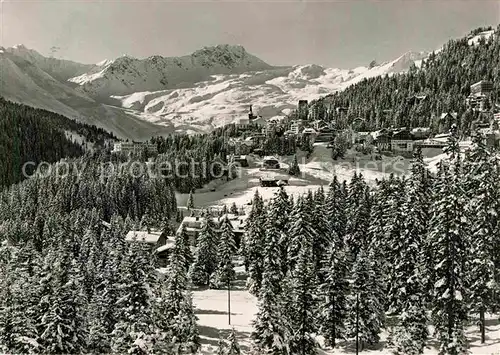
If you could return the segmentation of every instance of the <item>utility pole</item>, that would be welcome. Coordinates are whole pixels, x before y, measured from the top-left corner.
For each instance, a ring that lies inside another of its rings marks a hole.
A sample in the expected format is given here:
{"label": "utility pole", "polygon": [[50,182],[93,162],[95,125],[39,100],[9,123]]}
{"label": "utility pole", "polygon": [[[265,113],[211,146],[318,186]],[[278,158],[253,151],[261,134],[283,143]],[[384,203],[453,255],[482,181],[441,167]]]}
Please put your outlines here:
{"label": "utility pole", "polygon": [[230,326],[231,324],[231,298],[230,300],[231,283],[230,278],[229,277],[227,283],[228,283],[227,287],[228,293],[228,322]]}
{"label": "utility pole", "polygon": [[356,355],[360,354],[359,353],[359,294],[356,294]]}

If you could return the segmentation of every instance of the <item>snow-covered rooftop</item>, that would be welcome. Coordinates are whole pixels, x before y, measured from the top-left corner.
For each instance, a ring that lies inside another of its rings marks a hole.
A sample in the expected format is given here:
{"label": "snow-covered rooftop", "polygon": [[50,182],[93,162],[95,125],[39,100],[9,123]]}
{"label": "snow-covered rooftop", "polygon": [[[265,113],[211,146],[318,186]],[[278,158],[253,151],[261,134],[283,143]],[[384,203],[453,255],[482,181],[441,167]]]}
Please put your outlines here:
{"label": "snow-covered rooftop", "polygon": [[129,231],[126,236],[125,239],[127,242],[131,242],[135,241],[142,242],[150,244],[157,244],[160,238],[161,232],[153,232],[149,233],[146,231]]}

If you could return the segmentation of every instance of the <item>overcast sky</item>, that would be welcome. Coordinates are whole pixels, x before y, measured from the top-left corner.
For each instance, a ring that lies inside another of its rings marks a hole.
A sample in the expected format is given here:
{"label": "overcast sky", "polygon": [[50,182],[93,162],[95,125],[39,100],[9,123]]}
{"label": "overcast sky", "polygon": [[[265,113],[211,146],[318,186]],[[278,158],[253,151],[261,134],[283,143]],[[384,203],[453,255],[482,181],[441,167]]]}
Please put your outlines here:
{"label": "overcast sky", "polygon": [[6,47],[21,43],[48,56],[51,47],[59,47],[56,57],[87,63],[94,63],[126,54],[141,58],[156,54],[167,56],[186,55],[204,46],[220,44],[241,44],[250,52],[271,64],[285,65],[314,63],[334,67],[349,68],[367,64],[374,59],[381,61],[393,59],[407,51],[435,50],[450,38],[461,37],[475,27],[500,24],[500,0],[380,0],[262,1],[167,1],[151,0],[95,1],[49,0],[43,1],[1,0],[0,45]]}

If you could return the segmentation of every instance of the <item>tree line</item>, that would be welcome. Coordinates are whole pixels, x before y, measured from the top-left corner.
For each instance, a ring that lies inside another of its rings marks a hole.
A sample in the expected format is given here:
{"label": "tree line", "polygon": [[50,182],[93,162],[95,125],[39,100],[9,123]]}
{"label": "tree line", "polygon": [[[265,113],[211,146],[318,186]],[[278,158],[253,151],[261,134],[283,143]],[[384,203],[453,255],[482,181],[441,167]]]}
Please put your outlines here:
{"label": "tree line", "polygon": [[470,85],[482,80],[487,80],[493,82],[493,90],[487,106],[489,110],[494,110],[500,94],[500,44],[499,27],[489,39],[480,38],[478,45],[469,45],[468,40],[471,36],[477,35],[483,28],[471,32],[469,36],[459,39],[449,41],[439,53],[433,52],[418,68],[413,64],[407,73],[382,76],[366,79],[345,89],[311,103],[310,110],[315,112],[317,118],[335,122],[339,129],[352,125],[362,131],[393,127],[432,127],[437,133],[438,119],[442,112],[458,112],[459,131],[471,134],[471,122],[480,118],[477,114],[466,108],[466,99],[470,92]]}
{"label": "tree line", "polygon": [[[466,157],[461,155],[455,127],[446,150],[448,155],[439,165],[437,175],[430,174],[418,153],[409,178],[390,177],[370,187],[358,173],[348,183],[334,179],[326,192],[323,188],[294,199],[281,188],[268,204],[255,193],[244,237],[238,249],[235,244],[234,234],[227,218],[217,227],[207,222],[193,245],[183,227],[175,237],[175,245],[164,277],[155,272],[153,252],[137,242],[127,243],[123,238],[127,231],[153,225],[169,235],[176,207],[172,184],[168,179],[152,182],[146,177],[135,180],[111,171],[104,182],[90,171],[75,189],[74,181],[54,177],[36,176],[4,190],[0,197],[1,265],[0,344],[5,352],[24,353],[196,353],[201,347],[191,293],[194,285],[224,289],[235,280],[235,261],[241,257],[245,266],[248,290],[257,297],[258,311],[254,318],[251,339],[253,354],[317,354],[316,335],[323,335],[326,346],[334,347],[357,336],[362,349],[379,343],[382,329],[389,329],[389,345],[394,354],[422,354],[430,339],[429,324],[433,324],[440,354],[465,354],[467,347],[465,328],[476,314],[485,340],[485,313],[497,313],[500,303],[498,287],[500,264],[498,210],[499,164],[496,156],[487,150],[479,133]],[[227,342],[220,341],[220,354],[241,353],[233,330]]]}
{"label": "tree line", "polygon": [[[22,167],[24,163],[30,161],[36,164],[43,162],[53,163],[64,157],[77,157],[82,156],[90,144],[103,147],[106,141],[116,139],[113,135],[99,128],[74,121],[58,114],[8,101],[0,97],[0,159],[2,163],[0,167],[0,186],[6,186],[23,180]],[[82,137],[83,142],[76,141],[67,135],[71,133]]]}

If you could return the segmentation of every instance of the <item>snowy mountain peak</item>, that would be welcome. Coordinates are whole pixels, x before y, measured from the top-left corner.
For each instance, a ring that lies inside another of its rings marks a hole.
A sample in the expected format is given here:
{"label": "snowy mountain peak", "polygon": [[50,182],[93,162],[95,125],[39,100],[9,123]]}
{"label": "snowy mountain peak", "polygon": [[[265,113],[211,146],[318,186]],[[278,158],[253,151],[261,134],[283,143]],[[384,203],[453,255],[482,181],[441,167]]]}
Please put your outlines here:
{"label": "snowy mountain peak", "polygon": [[43,56],[35,50],[27,48],[24,44],[18,44],[11,47],[5,48],[5,51],[9,53],[14,54],[18,56],[22,56],[24,59],[43,58]]}
{"label": "snowy mountain peak", "polygon": [[105,61],[100,63],[87,73],[74,77],[68,80],[81,86],[79,90],[95,98],[108,98],[114,95],[125,95],[142,91],[156,91],[188,86],[198,82],[209,80],[212,75],[225,74],[240,74],[245,72],[271,69],[272,67],[260,59],[248,53],[243,46],[235,45],[219,45],[211,47],[205,47],[189,55],[178,57],[164,57],[157,54],[144,59],[139,59],[128,56],[123,56],[111,61]]}

